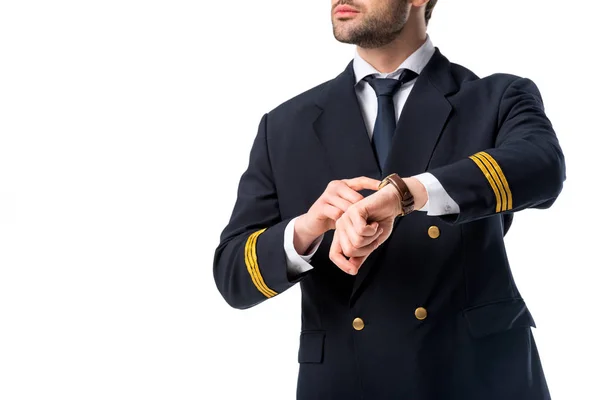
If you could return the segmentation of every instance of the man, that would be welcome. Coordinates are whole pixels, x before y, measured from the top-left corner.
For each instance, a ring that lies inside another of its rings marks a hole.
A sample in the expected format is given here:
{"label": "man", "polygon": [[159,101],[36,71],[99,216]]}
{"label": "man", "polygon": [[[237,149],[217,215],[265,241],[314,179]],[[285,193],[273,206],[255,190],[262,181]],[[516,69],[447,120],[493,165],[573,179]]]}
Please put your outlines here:
{"label": "man", "polygon": [[217,286],[229,305],[241,309],[254,306],[300,282],[302,293],[302,326],[298,359],[300,365],[297,392],[298,399],[518,400],[550,399],[531,329],[535,324],[513,280],[502,240],[517,210],[549,207],[561,192],[565,174],[564,157],[534,82],[504,73],[481,78],[462,66],[450,63],[433,44],[425,31],[436,0],[332,0],[333,35],[341,42],[357,44],[356,57],[339,76],[288,101],[263,116],[250,155],[249,167],[240,179],[237,203],[214,256],[214,275]]}

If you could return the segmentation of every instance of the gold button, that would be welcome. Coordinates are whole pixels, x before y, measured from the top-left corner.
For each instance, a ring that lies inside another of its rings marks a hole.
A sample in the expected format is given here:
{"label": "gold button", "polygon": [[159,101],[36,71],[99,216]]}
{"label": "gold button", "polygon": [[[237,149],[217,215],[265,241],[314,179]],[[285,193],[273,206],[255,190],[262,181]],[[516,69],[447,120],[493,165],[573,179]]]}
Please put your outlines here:
{"label": "gold button", "polygon": [[428,230],[428,234],[430,238],[435,239],[437,239],[440,235],[440,229],[436,226],[431,226]]}
{"label": "gold button", "polygon": [[418,320],[424,320],[426,317],[427,319],[427,311],[426,309],[422,307],[418,307],[415,311],[415,315]]}
{"label": "gold button", "polygon": [[355,318],[352,324],[354,329],[358,331],[363,330],[365,326],[364,321],[360,318]]}

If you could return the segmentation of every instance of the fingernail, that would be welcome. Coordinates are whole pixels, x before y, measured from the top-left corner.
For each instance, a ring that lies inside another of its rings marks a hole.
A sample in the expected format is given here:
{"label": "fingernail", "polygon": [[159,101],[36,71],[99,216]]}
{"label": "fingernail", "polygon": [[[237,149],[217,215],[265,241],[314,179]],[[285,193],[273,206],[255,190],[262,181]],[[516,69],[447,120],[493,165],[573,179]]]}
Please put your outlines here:
{"label": "fingernail", "polygon": [[381,228],[378,230],[378,234],[384,233],[383,232],[383,228]]}

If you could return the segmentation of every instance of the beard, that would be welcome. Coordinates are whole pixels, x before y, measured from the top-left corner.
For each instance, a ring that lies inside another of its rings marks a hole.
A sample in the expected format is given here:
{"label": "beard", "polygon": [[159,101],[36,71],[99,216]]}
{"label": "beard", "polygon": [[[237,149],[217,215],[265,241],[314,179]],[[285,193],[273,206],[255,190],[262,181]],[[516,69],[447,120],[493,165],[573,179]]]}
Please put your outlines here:
{"label": "beard", "polygon": [[[408,0],[387,0],[388,6],[381,9],[374,10],[367,14],[361,13],[359,21],[352,18],[347,18],[339,19],[332,16],[332,21],[334,37],[339,41],[343,43],[354,44],[363,48],[377,48],[388,44],[394,40],[400,33],[405,25],[408,18]],[[341,0],[334,5],[347,5],[358,8],[354,3],[354,0]]]}

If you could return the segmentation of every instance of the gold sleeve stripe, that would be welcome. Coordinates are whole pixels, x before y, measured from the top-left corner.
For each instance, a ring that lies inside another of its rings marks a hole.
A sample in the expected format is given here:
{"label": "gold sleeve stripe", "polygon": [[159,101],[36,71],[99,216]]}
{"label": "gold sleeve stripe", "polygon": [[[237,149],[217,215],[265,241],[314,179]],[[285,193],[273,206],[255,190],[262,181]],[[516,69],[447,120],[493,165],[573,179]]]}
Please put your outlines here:
{"label": "gold sleeve stripe", "polygon": [[470,156],[470,159],[474,161],[476,165],[480,168],[484,175],[487,179],[495,195],[497,204],[496,205],[496,212],[500,212],[501,208],[501,198],[497,187],[495,182],[485,166],[478,158],[474,156]]}
{"label": "gold sleeve stripe", "polygon": [[247,240],[245,247],[245,263],[249,274],[255,287],[266,297],[270,298],[278,294],[267,286],[260,272],[258,265],[256,250],[256,244],[258,236],[266,230],[266,228],[251,234]]}
{"label": "gold sleeve stripe", "polygon": [[266,228],[257,232],[251,249],[252,260],[254,261],[254,272],[257,278],[257,280],[261,285],[265,291],[270,295],[266,297],[274,297],[278,293],[269,288],[263,278],[260,272],[257,259],[256,246],[257,239],[259,235],[263,233],[266,229]]}
{"label": "gold sleeve stripe", "polygon": [[258,231],[251,234],[247,241],[245,251],[245,259],[248,272],[255,286],[265,297],[269,298],[273,296],[269,289],[264,282],[264,280],[261,275],[258,266],[255,250],[257,238],[265,229]]}
{"label": "gold sleeve stripe", "polygon": [[501,168],[493,157],[484,151],[479,153],[484,157],[493,165],[495,170],[498,174],[505,189],[508,197],[507,206],[506,210],[510,210],[513,208],[513,204],[512,193],[509,186],[508,182]]}
{"label": "gold sleeve stripe", "polygon": [[260,286],[260,284],[258,281],[254,272],[254,262],[252,258],[252,254],[251,250],[255,245],[257,234],[257,232],[253,232],[247,240],[245,248],[245,262],[247,269],[252,281],[259,291],[264,294],[264,288]]}
{"label": "gold sleeve stripe", "polygon": [[267,286],[262,277],[258,268],[258,264],[256,254],[256,246],[257,238],[265,229],[258,231],[251,234],[247,241],[245,251],[245,259],[248,272],[255,286],[264,296],[268,298],[273,297],[276,293],[269,288]]}
{"label": "gold sleeve stripe", "polygon": [[481,153],[478,153],[473,156],[477,158],[486,166],[488,171],[491,175],[499,191],[501,199],[501,205],[500,210],[505,212],[507,203],[507,195],[503,185],[493,166],[489,163],[488,159],[484,157]]}

